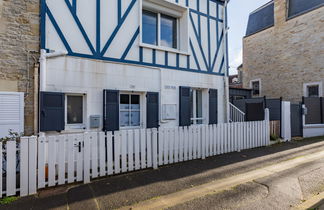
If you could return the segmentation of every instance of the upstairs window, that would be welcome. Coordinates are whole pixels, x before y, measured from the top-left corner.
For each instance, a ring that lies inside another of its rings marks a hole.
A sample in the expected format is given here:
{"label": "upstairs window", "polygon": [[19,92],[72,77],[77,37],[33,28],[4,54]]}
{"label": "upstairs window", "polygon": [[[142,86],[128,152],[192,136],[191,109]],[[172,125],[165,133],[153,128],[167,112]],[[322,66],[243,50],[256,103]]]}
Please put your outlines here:
{"label": "upstairs window", "polygon": [[294,17],[305,13],[320,7],[324,5],[324,4],[323,0],[288,0],[288,18],[292,18]]}
{"label": "upstairs window", "polygon": [[160,46],[177,49],[177,18],[170,16],[164,14],[151,12],[152,11],[143,10],[142,15],[142,41],[143,43],[153,45]]}

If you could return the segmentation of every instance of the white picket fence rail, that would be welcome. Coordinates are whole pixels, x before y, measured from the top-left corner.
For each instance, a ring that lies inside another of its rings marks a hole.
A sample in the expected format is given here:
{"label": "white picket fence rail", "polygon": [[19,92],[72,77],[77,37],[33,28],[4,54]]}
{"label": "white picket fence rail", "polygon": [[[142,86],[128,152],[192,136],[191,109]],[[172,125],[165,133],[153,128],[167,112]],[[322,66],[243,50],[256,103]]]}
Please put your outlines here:
{"label": "white picket fence rail", "polygon": [[[23,196],[36,193],[38,189],[82,181],[87,184],[94,178],[149,168],[158,168],[159,166],[218,155],[226,153],[270,145],[270,129],[268,117],[264,121],[228,123],[224,124],[170,128],[125,130],[113,132],[87,132],[80,134],[54,135],[35,137],[25,137],[20,140],[20,169],[18,174],[16,169],[17,163],[16,157],[17,149],[15,140],[7,142],[6,149],[0,157],[0,164],[2,164],[2,157],[6,155],[6,176],[0,176],[0,196],[9,196],[19,194]],[[5,186],[1,186],[5,178]],[[267,109],[266,116],[269,113]]]}

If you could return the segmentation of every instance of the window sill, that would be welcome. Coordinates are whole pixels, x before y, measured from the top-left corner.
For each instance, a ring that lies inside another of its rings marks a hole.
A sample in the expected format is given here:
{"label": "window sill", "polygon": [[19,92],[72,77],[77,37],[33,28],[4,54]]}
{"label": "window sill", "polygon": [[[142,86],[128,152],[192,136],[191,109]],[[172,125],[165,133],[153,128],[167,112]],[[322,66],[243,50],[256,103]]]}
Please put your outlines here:
{"label": "window sill", "polygon": [[169,52],[176,53],[183,55],[188,55],[186,56],[190,55],[187,51],[183,51],[171,48],[161,46],[157,46],[143,43],[140,43],[139,46],[144,48],[155,49],[161,51],[165,51]]}

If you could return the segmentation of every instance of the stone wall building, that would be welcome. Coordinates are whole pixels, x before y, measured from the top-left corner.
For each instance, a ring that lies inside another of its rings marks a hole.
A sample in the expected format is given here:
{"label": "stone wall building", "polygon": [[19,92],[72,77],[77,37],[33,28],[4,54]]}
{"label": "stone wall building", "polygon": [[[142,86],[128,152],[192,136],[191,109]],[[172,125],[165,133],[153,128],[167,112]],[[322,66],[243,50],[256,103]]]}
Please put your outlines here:
{"label": "stone wall building", "polygon": [[246,36],[243,40],[243,83],[244,88],[252,88],[254,97],[263,96],[270,98],[284,97],[282,99],[296,102],[302,101],[302,96],[323,96],[324,90],[324,14],[323,1],[313,0],[273,0],[250,14],[249,22]]}
{"label": "stone wall building", "polygon": [[[24,126],[25,134],[28,135],[35,133],[37,126],[35,118],[36,114],[37,100],[37,86],[37,78],[38,69],[37,65],[39,56],[38,53],[40,48],[39,44],[40,42],[39,31],[40,5],[39,0],[0,0],[0,92],[24,92]],[[35,85],[36,83],[36,92],[35,89]]]}

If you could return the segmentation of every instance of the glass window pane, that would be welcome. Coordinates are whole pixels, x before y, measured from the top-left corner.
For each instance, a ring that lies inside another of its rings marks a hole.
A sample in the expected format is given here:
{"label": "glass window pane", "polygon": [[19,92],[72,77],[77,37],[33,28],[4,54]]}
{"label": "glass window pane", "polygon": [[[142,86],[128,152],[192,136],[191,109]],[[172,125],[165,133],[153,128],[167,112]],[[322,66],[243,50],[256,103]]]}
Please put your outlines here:
{"label": "glass window pane", "polygon": [[121,127],[125,127],[130,125],[129,120],[129,111],[121,111],[120,114],[120,125]]}
{"label": "glass window pane", "polygon": [[161,45],[167,47],[173,48],[177,48],[177,19],[169,16],[163,15],[161,15]]}
{"label": "glass window pane", "polygon": [[140,126],[140,112],[138,111],[132,111],[131,114],[131,126]]}
{"label": "glass window pane", "polygon": [[152,12],[146,11],[144,9],[142,16],[142,42],[148,44],[157,45],[157,14]]}
{"label": "glass window pane", "polygon": [[129,95],[121,94],[120,97],[120,109],[129,109]]}
{"label": "glass window pane", "polygon": [[131,98],[131,109],[134,110],[139,110],[140,108],[140,96],[138,95],[132,95]]}
{"label": "glass window pane", "polygon": [[255,81],[257,82],[252,82],[253,95],[259,95],[260,93],[260,85],[259,81]]}
{"label": "glass window pane", "polygon": [[67,124],[82,124],[83,122],[83,97],[81,96],[67,96]]}

